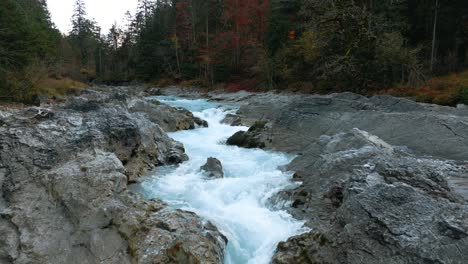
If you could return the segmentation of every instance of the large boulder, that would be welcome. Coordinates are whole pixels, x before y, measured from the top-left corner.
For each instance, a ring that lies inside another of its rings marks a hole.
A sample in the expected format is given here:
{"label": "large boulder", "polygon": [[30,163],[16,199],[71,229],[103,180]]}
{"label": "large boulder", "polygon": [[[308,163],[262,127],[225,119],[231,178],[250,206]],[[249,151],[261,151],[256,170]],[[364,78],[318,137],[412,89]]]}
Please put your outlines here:
{"label": "large boulder", "polygon": [[468,112],[456,108],[433,105],[420,104],[406,99],[384,96],[366,97],[350,93],[337,94],[325,96],[311,95],[282,95],[268,93],[252,96],[245,100],[237,114],[241,116],[243,122],[249,124],[258,121],[268,121],[271,125],[271,132],[264,132],[271,142],[267,147],[296,154],[303,152],[311,143],[317,142],[322,135],[332,135],[358,128],[377,136],[389,143],[396,146],[406,146],[417,154],[457,160],[466,160],[468,151]]}
{"label": "large boulder", "polygon": [[223,168],[221,163],[218,159],[211,157],[209,157],[204,165],[200,167],[200,170],[206,172],[210,178],[223,178],[224,176]]}
{"label": "large boulder", "polygon": [[54,115],[46,118],[35,118],[43,110],[17,111],[0,111],[8,120],[8,126],[0,126],[0,238],[0,263],[222,263],[227,240],[213,225],[193,213],[170,208],[160,200],[147,201],[127,191],[128,184],[157,166],[181,162],[187,159],[182,145],[168,137],[158,124],[151,122],[144,113],[129,112],[125,100],[114,96],[104,90],[82,95],[85,99],[77,101],[100,101],[98,108],[70,108],[70,101],[54,106]]}
{"label": "large boulder", "polygon": [[222,119],[222,123],[227,124],[233,126],[241,126],[242,124],[242,122],[241,117],[235,114],[227,114],[223,120]]}
{"label": "large boulder", "polygon": [[28,178],[28,174],[8,173],[5,177],[3,194],[9,207],[2,207],[0,211],[4,217],[0,223],[0,231],[4,236],[4,243],[0,243],[0,260],[9,259],[15,263],[167,263],[181,257],[182,264],[186,258],[201,264],[205,260],[215,263],[222,263],[224,248],[226,244],[225,238],[211,225],[192,213],[168,208],[162,201],[146,201],[126,191],[127,179],[124,173],[125,169],[115,154],[98,150],[94,150],[77,154],[73,160],[64,163],[54,169],[42,172],[43,178],[31,179],[26,185],[16,181],[19,177]]}
{"label": "large boulder", "polygon": [[445,263],[463,263],[468,256],[468,231],[468,206],[465,200],[450,189],[447,181],[451,177],[466,175],[467,167],[450,161],[416,157],[408,153],[406,149],[392,146],[375,136],[361,130],[356,129],[343,133],[332,136],[322,136],[319,141],[310,146],[287,167],[296,172],[296,179],[302,181],[301,185],[293,190],[283,191],[280,196],[291,201],[292,207],[288,209],[294,216],[305,221],[312,231],[280,243],[272,263],[426,263],[430,262]]}
{"label": "large boulder", "polygon": [[227,139],[226,144],[228,145],[232,145],[247,148],[265,148],[270,142],[269,135],[270,137],[270,128],[267,122],[260,121],[255,123],[250,127],[248,131],[241,131],[237,132],[233,135]]}
{"label": "large boulder", "polygon": [[193,129],[197,127],[206,127],[209,125],[206,121],[194,116],[190,111],[180,108],[174,108],[167,105],[154,100],[149,100],[135,99],[129,102],[129,110],[134,113],[144,113],[148,119],[157,124],[167,132],[172,132],[176,131],[183,130]]}

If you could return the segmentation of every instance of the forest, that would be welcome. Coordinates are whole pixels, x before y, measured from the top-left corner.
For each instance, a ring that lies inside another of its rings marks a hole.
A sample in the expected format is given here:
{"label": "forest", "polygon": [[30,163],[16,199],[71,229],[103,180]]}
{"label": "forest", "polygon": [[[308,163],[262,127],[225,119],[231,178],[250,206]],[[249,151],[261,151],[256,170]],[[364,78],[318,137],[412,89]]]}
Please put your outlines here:
{"label": "forest", "polygon": [[61,34],[52,22],[45,0],[1,0],[0,8],[0,99],[27,102],[56,86],[66,90],[92,83],[113,85],[135,83],[150,83],[154,85],[178,84],[201,87],[222,87],[231,90],[284,90],[311,93],[326,93],[348,91],[364,94],[384,93],[414,97],[420,101],[452,105],[468,102],[468,0],[253,0],[139,0],[138,9],[126,14],[125,23],[114,25],[109,32],[103,32],[97,23],[88,15],[83,0],[76,0],[70,33]]}

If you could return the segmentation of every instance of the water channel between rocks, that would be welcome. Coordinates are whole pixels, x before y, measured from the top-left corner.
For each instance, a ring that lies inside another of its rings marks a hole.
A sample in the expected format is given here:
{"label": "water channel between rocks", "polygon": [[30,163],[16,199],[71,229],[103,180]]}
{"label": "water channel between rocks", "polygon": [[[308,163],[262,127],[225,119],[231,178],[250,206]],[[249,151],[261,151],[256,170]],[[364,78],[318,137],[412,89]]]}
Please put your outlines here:
{"label": "water channel between rocks", "polygon": [[[258,264],[269,263],[276,247],[279,242],[305,231],[301,228],[303,223],[294,219],[285,211],[273,209],[268,199],[281,190],[290,187],[291,172],[283,172],[278,168],[292,161],[292,156],[277,152],[266,151],[258,149],[246,149],[224,145],[225,140],[239,130],[247,130],[247,127],[235,127],[220,123],[226,114],[233,111],[237,106],[210,102],[204,99],[189,99],[162,96],[155,98],[162,102],[175,107],[182,107],[192,112],[196,116],[208,121],[210,127],[170,133],[171,137],[183,143],[190,160],[177,167],[167,167],[158,169],[153,176],[146,178],[143,182],[131,187],[148,198],[159,198],[174,207],[194,212],[215,224],[219,229],[229,240],[227,247],[225,259],[225,264]],[[224,179],[210,179],[200,171],[200,166],[204,164],[208,157],[216,157],[221,161],[224,168]]]}

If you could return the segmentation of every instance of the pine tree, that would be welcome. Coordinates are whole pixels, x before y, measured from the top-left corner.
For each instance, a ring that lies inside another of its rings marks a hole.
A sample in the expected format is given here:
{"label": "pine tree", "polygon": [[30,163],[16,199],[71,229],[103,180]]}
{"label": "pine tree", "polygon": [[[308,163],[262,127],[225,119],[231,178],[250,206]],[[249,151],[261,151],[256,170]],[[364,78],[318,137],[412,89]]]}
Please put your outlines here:
{"label": "pine tree", "polygon": [[[4,0],[0,2],[0,97],[6,97],[18,100],[24,100],[28,98],[34,85],[35,79],[45,77],[40,75],[44,70],[47,75],[47,69],[57,58],[57,52],[60,41],[60,34],[52,25],[45,1],[33,0]],[[30,68],[35,64],[35,68]]]}
{"label": "pine tree", "polygon": [[69,34],[68,38],[72,46],[78,50],[79,56],[80,67],[86,69],[91,68],[92,62],[93,54],[95,54],[100,42],[100,29],[97,25],[96,22],[88,18],[85,5],[84,0],[76,0],[75,4],[74,11],[72,18],[72,28]]}

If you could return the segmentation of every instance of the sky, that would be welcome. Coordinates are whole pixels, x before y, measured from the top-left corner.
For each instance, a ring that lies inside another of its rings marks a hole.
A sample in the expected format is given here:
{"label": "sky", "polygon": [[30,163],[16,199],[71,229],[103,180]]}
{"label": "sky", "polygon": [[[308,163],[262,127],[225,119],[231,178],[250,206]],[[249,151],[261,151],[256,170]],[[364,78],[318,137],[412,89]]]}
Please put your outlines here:
{"label": "sky", "polygon": [[[102,29],[102,33],[105,34],[110,28],[115,21],[121,26],[126,11],[130,11],[133,15],[137,6],[137,0],[84,0],[89,18],[94,18]],[[64,33],[69,32],[71,27],[71,18],[73,11],[75,0],[47,0],[49,10],[53,21],[59,30]]]}

